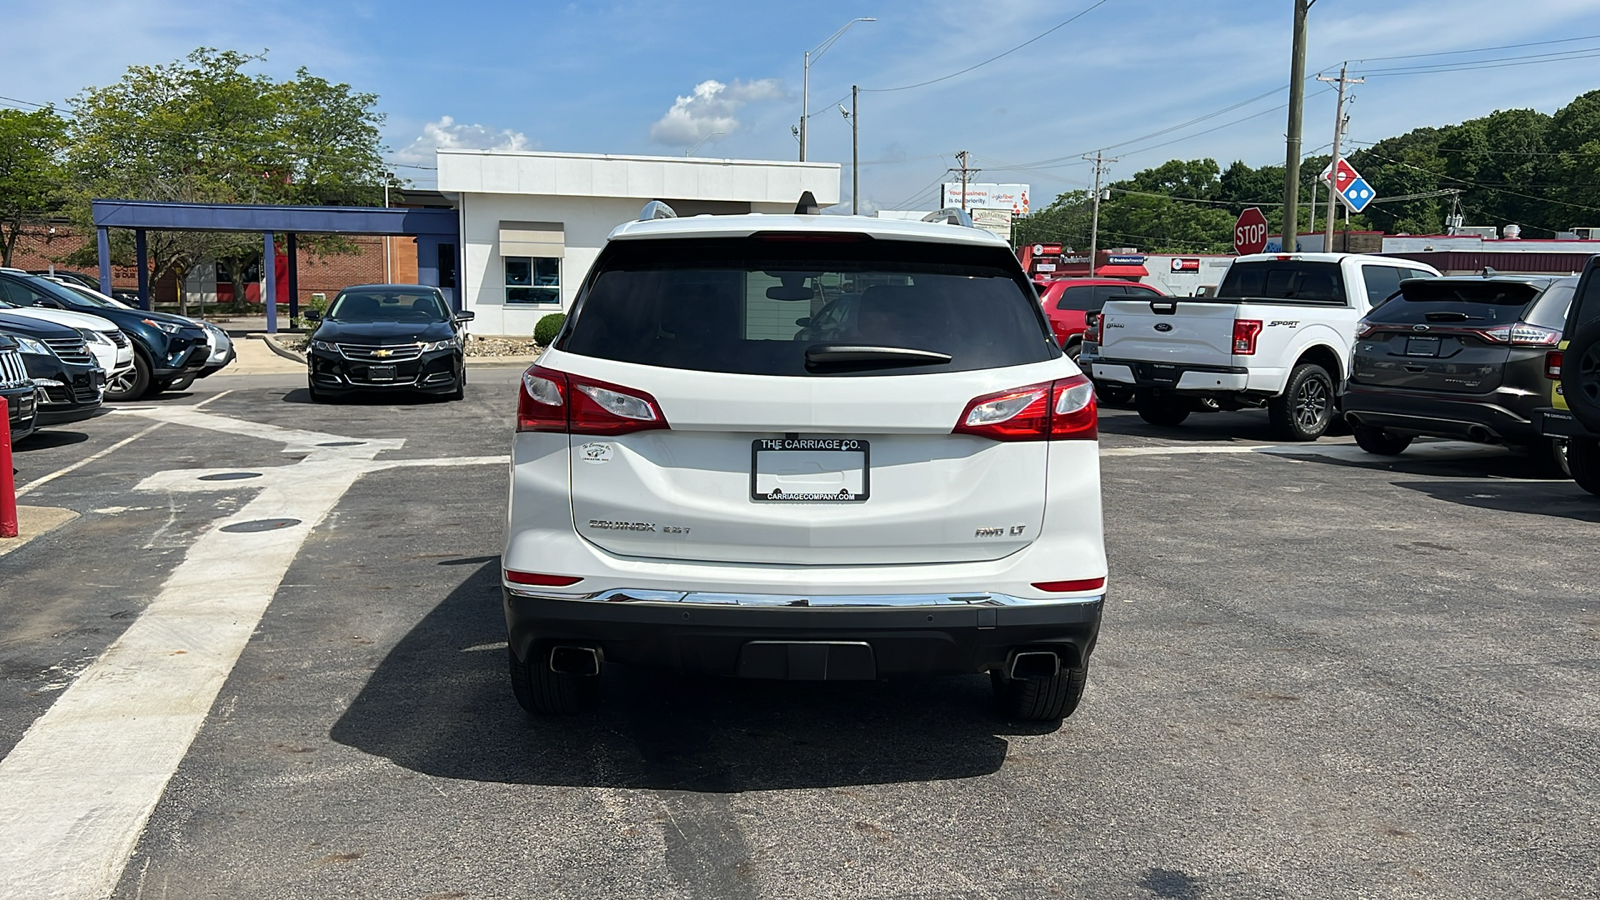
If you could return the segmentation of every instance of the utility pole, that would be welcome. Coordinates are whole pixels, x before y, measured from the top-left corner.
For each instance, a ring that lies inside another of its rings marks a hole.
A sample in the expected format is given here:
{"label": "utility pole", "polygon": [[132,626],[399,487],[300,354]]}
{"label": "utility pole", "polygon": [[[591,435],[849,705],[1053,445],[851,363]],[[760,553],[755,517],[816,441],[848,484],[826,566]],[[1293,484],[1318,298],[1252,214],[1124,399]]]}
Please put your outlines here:
{"label": "utility pole", "polygon": [[1337,170],[1340,159],[1341,140],[1346,122],[1343,111],[1346,84],[1364,84],[1364,78],[1351,79],[1346,77],[1348,64],[1341,65],[1340,74],[1337,79],[1318,76],[1318,81],[1338,83],[1335,125],[1329,174],[1330,195],[1328,204],[1323,252],[1332,252],[1336,205],[1334,196],[1337,192]]}
{"label": "utility pole", "polygon": [[1103,151],[1097,151],[1094,157],[1083,156],[1084,160],[1095,162],[1095,180],[1092,204],[1091,240],[1088,257],[1089,261],[1089,277],[1095,277],[1098,248],[1098,222],[1101,198],[1101,180],[1111,164],[1117,163],[1118,159],[1103,157]]}
{"label": "utility pole", "polygon": [[1293,41],[1287,131],[1282,248],[1285,253],[1296,252],[1298,225],[1298,198],[1300,174],[1302,135],[1302,113],[1303,107],[1307,34],[1306,22],[1308,10],[1317,0],[1292,0],[1295,6],[1294,12]]}
{"label": "utility pole", "polygon": [[852,133],[852,215],[859,215],[859,154],[858,103],[859,89],[857,85],[852,85],[850,118]]}
{"label": "utility pole", "polygon": [[967,195],[970,176],[977,174],[981,170],[968,167],[969,152],[964,150],[957,153],[956,157],[960,164],[960,168],[950,168],[947,172],[959,173],[961,181],[961,207],[963,212],[967,212]]}

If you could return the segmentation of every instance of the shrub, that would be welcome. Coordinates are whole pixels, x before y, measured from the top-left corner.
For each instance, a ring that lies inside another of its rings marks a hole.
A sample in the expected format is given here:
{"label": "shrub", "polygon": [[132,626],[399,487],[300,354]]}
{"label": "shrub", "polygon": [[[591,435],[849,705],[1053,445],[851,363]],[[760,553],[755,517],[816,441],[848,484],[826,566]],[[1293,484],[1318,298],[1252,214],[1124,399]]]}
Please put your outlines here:
{"label": "shrub", "polygon": [[311,322],[303,317],[306,310],[315,310],[320,314],[325,314],[329,305],[326,295],[322,293],[313,293],[310,297],[299,304],[301,316],[294,318],[291,322],[292,328],[310,331],[314,329],[318,323]]}
{"label": "shrub", "polygon": [[566,317],[565,313],[554,313],[542,317],[536,324],[533,337],[535,342],[541,346],[549,346],[559,332],[565,321]]}

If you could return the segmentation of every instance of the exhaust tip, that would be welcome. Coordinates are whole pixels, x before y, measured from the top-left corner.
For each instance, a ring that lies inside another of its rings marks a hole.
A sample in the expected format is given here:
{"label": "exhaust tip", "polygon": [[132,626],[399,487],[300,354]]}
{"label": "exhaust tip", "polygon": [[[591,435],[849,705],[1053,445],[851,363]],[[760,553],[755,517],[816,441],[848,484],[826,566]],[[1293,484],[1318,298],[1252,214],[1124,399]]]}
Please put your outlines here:
{"label": "exhaust tip", "polygon": [[1054,677],[1060,670],[1060,658],[1056,653],[1049,651],[1023,651],[1014,654],[1011,661],[1009,677],[1013,679],[1040,679]]}
{"label": "exhaust tip", "polygon": [[600,674],[601,660],[598,650],[592,647],[562,645],[553,647],[549,655],[549,664],[552,671],[560,674],[586,676],[594,676]]}

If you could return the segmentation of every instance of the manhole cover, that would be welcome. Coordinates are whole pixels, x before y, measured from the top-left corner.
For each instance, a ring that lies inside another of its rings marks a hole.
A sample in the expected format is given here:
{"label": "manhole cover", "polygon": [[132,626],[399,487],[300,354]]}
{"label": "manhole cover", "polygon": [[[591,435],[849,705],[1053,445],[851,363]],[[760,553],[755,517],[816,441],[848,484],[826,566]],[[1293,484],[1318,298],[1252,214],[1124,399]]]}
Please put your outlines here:
{"label": "manhole cover", "polygon": [[223,526],[220,530],[224,532],[237,533],[251,533],[271,531],[293,526],[299,524],[301,520],[290,518],[271,518],[265,519],[246,521]]}
{"label": "manhole cover", "polygon": [[317,444],[318,447],[342,447],[363,445],[365,441],[339,441],[337,442],[326,442]]}
{"label": "manhole cover", "polygon": [[225,481],[246,479],[260,477],[262,473],[248,472],[228,472],[226,473],[216,473],[204,476],[200,476],[198,480],[207,481]]}

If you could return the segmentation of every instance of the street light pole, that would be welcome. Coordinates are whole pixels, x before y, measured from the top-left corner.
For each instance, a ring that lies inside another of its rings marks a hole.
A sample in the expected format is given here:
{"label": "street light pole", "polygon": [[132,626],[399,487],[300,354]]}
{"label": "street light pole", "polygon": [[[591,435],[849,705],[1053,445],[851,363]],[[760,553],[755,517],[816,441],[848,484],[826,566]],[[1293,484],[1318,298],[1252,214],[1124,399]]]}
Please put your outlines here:
{"label": "street light pole", "polygon": [[[393,283],[390,236],[384,235],[385,283]],[[384,185],[384,209],[389,208],[390,200],[390,184],[394,177],[393,173],[386,173]]]}
{"label": "street light pole", "polygon": [[807,161],[807,122],[809,115],[809,68],[814,58],[819,58],[853,25],[860,22],[876,22],[874,17],[858,17],[848,22],[831,36],[809,51],[805,52],[803,73],[802,110],[799,125],[799,161]]}

